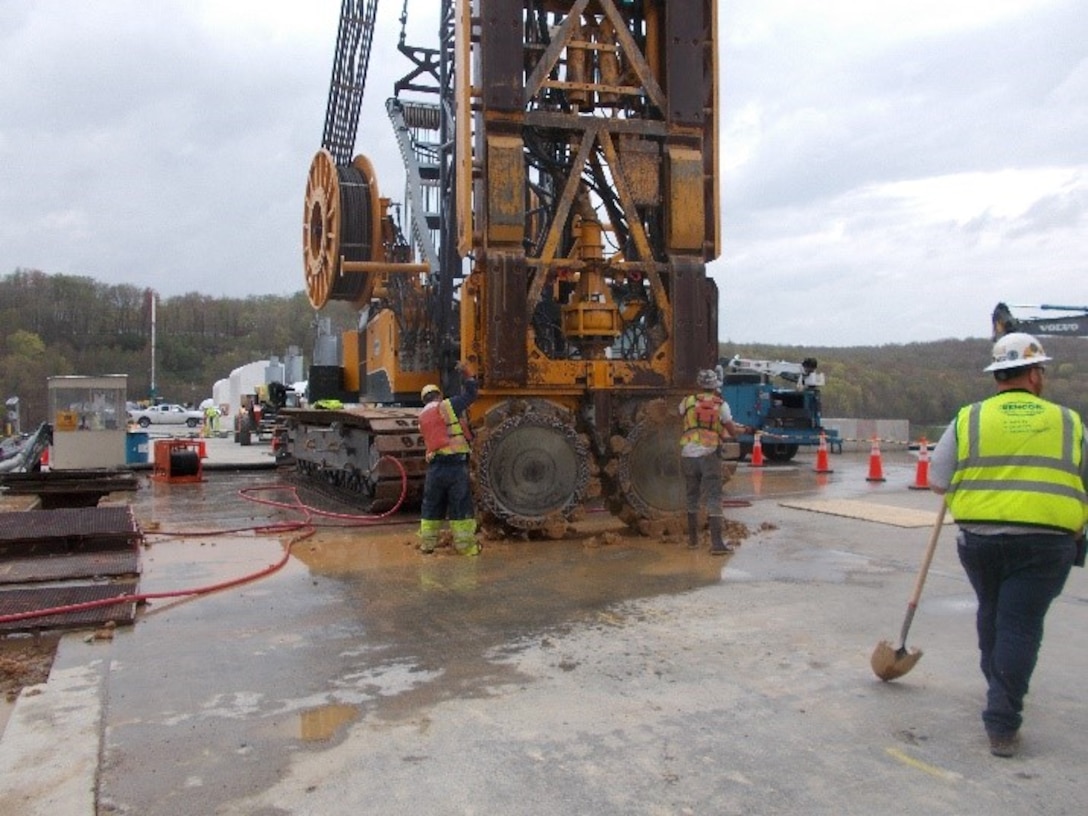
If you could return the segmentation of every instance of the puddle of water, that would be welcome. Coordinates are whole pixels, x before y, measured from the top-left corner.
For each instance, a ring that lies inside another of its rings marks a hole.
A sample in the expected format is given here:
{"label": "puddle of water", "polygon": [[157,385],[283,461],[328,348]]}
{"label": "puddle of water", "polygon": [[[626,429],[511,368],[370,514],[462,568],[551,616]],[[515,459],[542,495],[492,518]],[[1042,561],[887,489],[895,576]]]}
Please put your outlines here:
{"label": "puddle of water", "polygon": [[[141,552],[140,559],[142,572],[140,590],[146,592],[196,590],[256,573],[281,560],[284,545],[279,537],[235,535],[189,538],[178,538],[150,535],[146,546]],[[150,611],[167,601],[159,601]],[[291,561],[284,568],[291,569]]]}
{"label": "puddle of water", "polygon": [[742,465],[727,485],[725,491],[728,498],[775,498],[806,493],[827,487],[831,483],[832,474],[817,473],[810,468],[799,465],[770,466],[755,468]]}
{"label": "puddle of water", "polygon": [[326,705],[299,713],[299,735],[302,740],[308,742],[321,742],[330,740],[345,726],[355,721],[359,715],[359,709],[355,706],[337,703]]}
{"label": "puddle of water", "polygon": [[722,573],[722,580],[728,582],[772,581],[806,583],[835,583],[862,582],[889,571],[888,567],[875,563],[867,557],[839,550],[809,546],[787,541],[779,534],[769,534],[750,546],[742,549],[740,557],[726,566]]}
{"label": "puddle of water", "polygon": [[329,576],[341,576],[382,567],[419,563],[422,557],[418,550],[417,526],[413,524],[395,524],[379,527],[364,527],[344,529],[320,529],[317,534],[293,548],[293,555],[305,564],[313,573]]}

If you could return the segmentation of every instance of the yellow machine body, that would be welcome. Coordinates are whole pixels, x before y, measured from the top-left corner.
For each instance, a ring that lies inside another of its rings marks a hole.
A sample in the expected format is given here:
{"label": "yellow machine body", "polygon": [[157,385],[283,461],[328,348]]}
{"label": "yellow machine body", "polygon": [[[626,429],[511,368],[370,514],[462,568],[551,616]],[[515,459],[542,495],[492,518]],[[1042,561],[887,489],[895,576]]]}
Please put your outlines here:
{"label": "yellow machine body", "polygon": [[[605,496],[613,509],[643,524],[679,510],[678,401],[693,389],[696,373],[717,363],[718,290],[705,265],[719,255],[717,2],[709,0],[430,0],[452,21],[433,53],[442,66],[434,104],[409,97],[422,86],[416,70],[387,104],[406,163],[408,200],[402,213],[379,195],[375,170],[364,156],[338,164],[333,141],[314,158],[307,186],[303,238],[307,291],[316,309],[329,300],[348,300],[366,312],[358,379],[345,379],[362,404],[403,405],[429,381],[456,390],[455,362],[466,361],[480,374],[481,396],[471,411],[479,504],[485,516],[514,528],[555,532],[592,496]],[[369,22],[341,18],[341,41],[345,27]]]}

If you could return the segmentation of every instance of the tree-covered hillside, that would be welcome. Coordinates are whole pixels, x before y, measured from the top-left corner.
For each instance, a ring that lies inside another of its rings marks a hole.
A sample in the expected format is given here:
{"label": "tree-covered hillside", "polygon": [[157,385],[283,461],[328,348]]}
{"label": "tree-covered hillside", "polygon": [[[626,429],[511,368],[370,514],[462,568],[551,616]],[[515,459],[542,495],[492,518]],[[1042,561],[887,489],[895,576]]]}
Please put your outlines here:
{"label": "tree-covered hillside", "polygon": [[[129,399],[144,399],[151,393],[151,290],[127,285],[107,285],[88,278],[19,270],[0,280],[0,399],[19,396],[24,427],[32,427],[46,417],[46,377],[67,374],[127,374]],[[988,361],[990,340],[981,338],[847,348],[807,347],[723,343],[720,355],[796,362],[813,355],[827,378],[823,402],[825,416],[909,419],[915,426],[947,423],[959,405],[992,393],[992,378],[981,371]],[[315,313],[303,292],[290,296],[256,296],[243,299],[215,298],[194,293],[159,300],[157,308],[156,392],[165,401],[197,404],[210,395],[213,383],[241,364],[282,354],[296,345],[308,360],[313,347]],[[1088,339],[1052,338],[1043,341],[1056,362],[1048,367],[1046,396],[1088,414]],[[333,304],[324,311],[337,331],[354,326],[356,316],[346,304]],[[989,307],[980,304],[979,325],[988,323]]]}
{"label": "tree-covered hillside", "polygon": [[[154,291],[127,285],[107,285],[85,277],[50,275],[34,270],[18,270],[0,280],[0,398],[20,397],[23,427],[33,427],[47,417],[47,376],[75,374],[127,374],[129,399],[148,399],[151,391],[151,304]],[[156,309],[155,391],[164,401],[196,404],[210,396],[213,383],[244,363],[284,355],[291,345],[308,355],[313,343],[315,313],[303,292],[288,297],[256,296],[243,299],[215,298],[195,293],[160,299]],[[354,326],[354,315],[340,303],[328,310],[338,330]]]}

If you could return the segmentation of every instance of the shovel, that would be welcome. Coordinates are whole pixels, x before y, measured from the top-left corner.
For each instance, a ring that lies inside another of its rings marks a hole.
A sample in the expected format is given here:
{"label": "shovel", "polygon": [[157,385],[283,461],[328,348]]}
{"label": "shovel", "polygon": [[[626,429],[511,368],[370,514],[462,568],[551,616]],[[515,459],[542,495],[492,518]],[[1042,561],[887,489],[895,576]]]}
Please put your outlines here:
{"label": "shovel", "polygon": [[908,673],[921,658],[924,652],[915,648],[908,651],[906,647],[906,638],[913,619],[936,547],[945,516],[946,504],[942,501],[907,608],[907,612],[901,630],[899,648],[894,648],[888,640],[880,641],[871,656],[871,666],[877,677],[884,681],[894,680]]}

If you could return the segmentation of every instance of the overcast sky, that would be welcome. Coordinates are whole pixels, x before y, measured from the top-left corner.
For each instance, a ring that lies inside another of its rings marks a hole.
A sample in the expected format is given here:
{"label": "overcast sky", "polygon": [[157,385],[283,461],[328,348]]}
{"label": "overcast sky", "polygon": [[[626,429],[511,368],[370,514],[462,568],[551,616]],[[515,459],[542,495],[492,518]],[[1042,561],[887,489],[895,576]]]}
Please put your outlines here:
{"label": "overcast sky", "polygon": [[[710,267],[722,292],[722,340],[823,346],[866,345],[987,336],[994,303],[1084,305],[1088,300],[1088,2],[1076,0],[733,0],[721,3],[723,256]],[[166,296],[192,291],[215,295],[285,294],[303,289],[300,246],[305,173],[321,139],[340,0],[95,0],[0,0],[0,275],[28,268],[154,288]],[[384,194],[401,199],[399,164],[383,102],[408,66],[395,51],[401,0],[382,0],[358,148],[373,158]],[[437,0],[409,0],[410,40],[429,45]]]}

